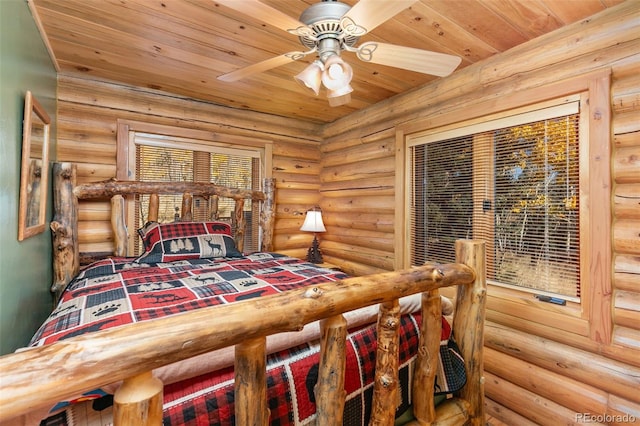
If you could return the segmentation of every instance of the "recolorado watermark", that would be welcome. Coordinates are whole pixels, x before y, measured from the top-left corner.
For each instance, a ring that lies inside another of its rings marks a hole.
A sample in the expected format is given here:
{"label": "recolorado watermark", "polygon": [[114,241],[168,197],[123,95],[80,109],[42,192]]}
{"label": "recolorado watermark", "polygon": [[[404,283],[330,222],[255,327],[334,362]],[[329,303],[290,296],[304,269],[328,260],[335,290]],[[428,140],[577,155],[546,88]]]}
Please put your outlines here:
{"label": "recolorado watermark", "polygon": [[575,421],[579,423],[635,423],[637,419],[635,416],[628,414],[603,414],[601,415],[589,413],[576,413],[575,417]]}

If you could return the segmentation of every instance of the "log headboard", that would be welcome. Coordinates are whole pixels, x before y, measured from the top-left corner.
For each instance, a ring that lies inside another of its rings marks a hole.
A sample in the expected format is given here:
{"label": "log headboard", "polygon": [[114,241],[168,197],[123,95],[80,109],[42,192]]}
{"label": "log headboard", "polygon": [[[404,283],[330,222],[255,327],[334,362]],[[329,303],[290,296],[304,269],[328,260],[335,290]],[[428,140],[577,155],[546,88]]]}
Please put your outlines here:
{"label": "log headboard", "polygon": [[83,258],[95,260],[97,256],[79,253],[78,228],[78,201],[88,199],[102,199],[109,198],[111,202],[111,224],[113,232],[114,250],[108,255],[127,256],[128,237],[124,217],[124,196],[150,195],[148,221],[156,221],[158,217],[158,195],[163,194],[182,194],[181,220],[191,220],[193,197],[198,196],[209,200],[212,207],[212,219],[217,217],[218,198],[228,198],[234,201],[234,209],[232,219],[234,240],[239,251],[243,250],[246,223],[243,208],[246,200],[259,202],[260,251],[272,251],[273,227],[275,212],[275,183],[273,179],[264,179],[263,191],[246,190],[199,182],[151,182],[110,180],[106,182],[87,183],[78,185],[76,167],[73,163],[53,163],[54,217],[50,225],[53,236],[53,259],[54,279],[51,289],[56,301],[66,286],[78,272]]}
{"label": "log headboard", "polygon": [[[324,281],[270,295],[195,310],[78,335],[3,356],[0,367],[0,424],[37,408],[47,408],[60,401],[118,381],[123,382],[114,395],[114,422],[116,426],[134,424],[156,425],[162,421],[162,383],[151,373],[157,368],[234,345],[235,405],[249,409],[236,410],[236,425],[267,424],[269,415],[266,393],[266,337],[278,333],[300,331],[307,324],[318,321],[321,329],[318,374],[315,389],[318,424],[341,424],[345,403],[345,371],[347,322],[343,314],[371,305],[379,305],[376,325],[377,339],[370,425],[393,424],[399,397],[400,298],[421,292],[421,316],[411,390],[414,424],[467,424],[481,426],[484,422],[483,336],[486,298],[485,250],[483,241],[461,240],[455,244],[456,264],[435,264],[365,276]],[[115,254],[124,256],[126,235],[121,215],[124,194],[187,192],[183,202],[185,219],[189,218],[190,194],[230,197],[236,201],[234,220],[236,237],[243,232],[243,202],[247,199],[258,200],[261,206],[262,250],[271,252],[274,214],[274,182],[266,181],[263,191],[233,190],[208,184],[130,182],[114,181],[76,186],[76,169],[71,163],[55,163],[54,167],[55,215],[51,225],[54,236],[54,292],[61,293],[79,269],[78,228],[78,199],[111,197]],[[433,399],[441,340],[442,312],[438,288],[457,286],[452,330],[460,349],[467,377],[466,384],[457,395],[435,407]],[[154,219],[152,196],[150,218]],[[130,420],[146,418],[146,423]]]}

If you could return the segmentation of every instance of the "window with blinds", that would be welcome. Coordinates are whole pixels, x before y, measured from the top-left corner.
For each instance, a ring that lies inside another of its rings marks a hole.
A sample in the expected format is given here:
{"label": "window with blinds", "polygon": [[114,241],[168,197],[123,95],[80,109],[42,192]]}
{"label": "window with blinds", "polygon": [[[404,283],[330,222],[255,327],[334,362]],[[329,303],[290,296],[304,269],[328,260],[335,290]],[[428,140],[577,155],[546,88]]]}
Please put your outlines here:
{"label": "window with blinds", "polygon": [[580,300],[579,205],[579,101],[565,101],[557,105],[415,138],[408,145],[411,168],[410,213],[412,264],[418,265],[427,261],[454,262],[454,243],[456,239],[467,238],[486,240],[488,278],[495,284],[515,287],[542,294],[559,295],[566,299]]}
{"label": "window with blinds", "polygon": [[[202,145],[196,141],[138,132],[134,134],[135,157],[135,179],[141,181],[178,181],[205,182],[245,189],[259,190],[261,178],[260,173],[261,168],[260,161],[261,157],[259,149],[241,149],[211,145]],[[193,197],[193,221],[219,220],[231,222],[233,217],[234,203],[232,199],[224,198],[212,200],[201,197]],[[244,213],[247,225],[244,244],[244,250],[248,252],[257,250],[259,238],[259,206],[246,199],[244,206]],[[182,195],[160,195],[158,222],[167,222],[180,220],[180,211],[182,203]],[[135,230],[147,223],[149,196],[141,196],[135,202],[134,212]],[[137,254],[142,249],[139,245],[134,248]]]}

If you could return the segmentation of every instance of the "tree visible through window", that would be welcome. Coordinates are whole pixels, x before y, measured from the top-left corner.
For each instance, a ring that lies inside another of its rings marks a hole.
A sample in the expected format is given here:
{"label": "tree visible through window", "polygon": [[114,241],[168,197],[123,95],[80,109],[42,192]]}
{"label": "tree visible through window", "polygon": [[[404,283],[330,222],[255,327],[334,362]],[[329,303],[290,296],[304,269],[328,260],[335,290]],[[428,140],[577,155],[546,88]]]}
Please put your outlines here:
{"label": "tree visible through window", "polygon": [[[135,179],[142,181],[180,181],[207,182],[244,189],[260,189],[260,153],[258,149],[237,149],[203,145],[181,139],[151,134],[136,133],[134,138],[135,148]],[[230,199],[222,198],[215,201],[200,197],[193,197],[193,221],[218,220],[231,221],[233,216],[234,202]],[[257,251],[258,239],[258,207],[249,200],[245,200],[244,213],[247,224],[247,230],[245,234],[244,251]],[[168,222],[179,220],[182,201],[181,195],[160,195],[158,222]],[[149,196],[138,197],[135,203],[135,229],[139,228],[147,222]],[[137,252],[142,249],[138,245]]]}
{"label": "tree visible through window", "polygon": [[579,182],[578,113],[464,134],[441,140],[436,137],[426,143],[417,143],[410,147],[413,172],[413,189],[411,195],[412,262],[417,265],[426,261],[453,262],[454,240],[462,238],[484,239],[487,243],[489,278],[496,283],[574,298],[580,297],[578,188]]}

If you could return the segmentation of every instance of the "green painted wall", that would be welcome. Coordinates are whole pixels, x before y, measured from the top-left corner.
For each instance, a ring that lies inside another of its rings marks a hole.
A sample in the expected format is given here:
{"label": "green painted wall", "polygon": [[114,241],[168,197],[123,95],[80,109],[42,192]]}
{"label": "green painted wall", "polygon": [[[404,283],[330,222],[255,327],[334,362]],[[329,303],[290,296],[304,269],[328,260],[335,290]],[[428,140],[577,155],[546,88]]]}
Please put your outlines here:
{"label": "green painted wall", "polygon": [[[50,159],[55,159],[56,90],[57,86],[56,71],[30,12],[26,0],[0,0],[0,355],[8,353],[26,344],[51,309],[51,297],[48,289],[52,281],[51,250],[51,235],[47,228],[45,232],[19,242],[17,236],[22,126],[25,92],[29,89],[43,106],[52,119]],[[51,189],[49,189],[47,221],[51,218]]]}

